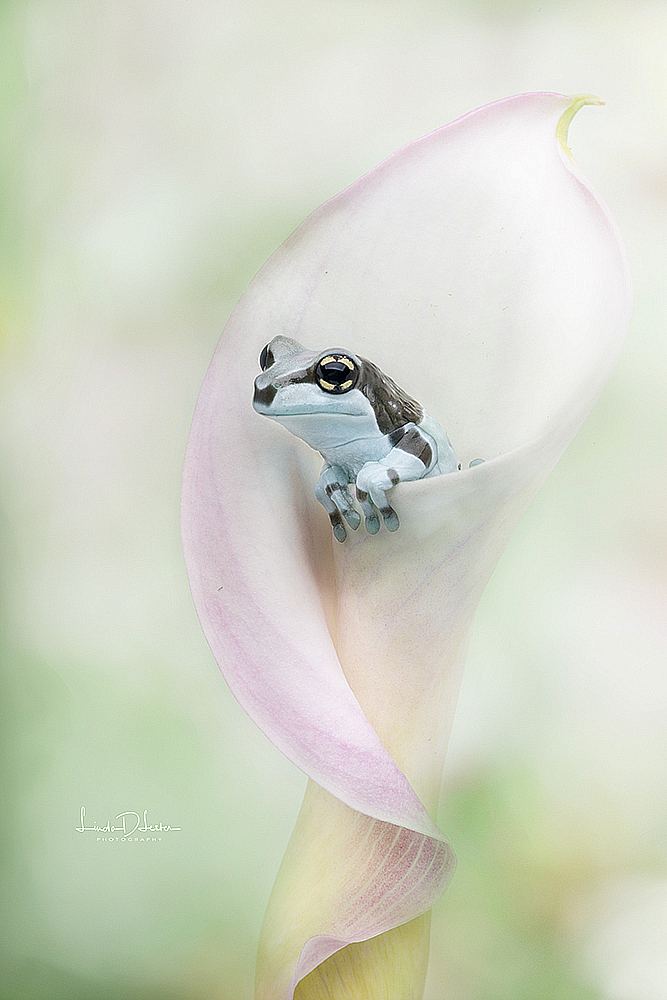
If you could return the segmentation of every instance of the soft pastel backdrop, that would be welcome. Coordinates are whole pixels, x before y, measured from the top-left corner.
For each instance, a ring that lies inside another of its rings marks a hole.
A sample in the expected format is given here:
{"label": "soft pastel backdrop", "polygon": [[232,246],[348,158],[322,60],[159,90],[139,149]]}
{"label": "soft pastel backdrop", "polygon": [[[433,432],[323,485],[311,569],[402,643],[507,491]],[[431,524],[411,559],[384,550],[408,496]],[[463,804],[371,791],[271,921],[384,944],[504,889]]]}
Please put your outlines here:
{"label": "soft pastel backdrop", "polygon": [[[4,1],[0,7],[0,389],[2,588],[1,1000],[250,1000],[260,920],[299,805],[305,780],[252,725],[229,693],[205,644],[192,607],[180,551],[178,507],[182,459],[195,397],[224,322],[255,270],[309,212],[401,145],[490,100],[529,90],[599,93],[608,107],[581,111],[569,134],[575,158],[614,212],[628,246],[636,287],[635,314],[624,353],[604,396],[522,522],[481,603],[453,733],[439,821],[460,857],[454,882],[435,910],[426,1000],[667,1000],[667,484],[666,437],[667,6],[653,2],[490,0],[248,0]],[[110,842],[76,831],[81,808],[100,825],[127,809],[176,827],[159,842]]]}

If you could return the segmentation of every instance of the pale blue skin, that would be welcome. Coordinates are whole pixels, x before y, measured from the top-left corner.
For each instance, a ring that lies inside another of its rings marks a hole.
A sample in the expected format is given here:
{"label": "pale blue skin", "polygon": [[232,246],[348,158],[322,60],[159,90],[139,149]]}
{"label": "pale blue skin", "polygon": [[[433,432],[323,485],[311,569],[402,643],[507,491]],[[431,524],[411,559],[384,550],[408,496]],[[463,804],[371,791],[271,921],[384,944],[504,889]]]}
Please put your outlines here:
{"label": "pale blue skin", "polygon": [[[278,336],[268,346],[273,360],[256,379],[253,405],[257,412],[276,420],[322,455],[324,463],[314,494],[330,516],[335,537],[342,542],[347,537],[342,518],[354,531],[360,526],[361,519],[350,494],[350,486],[356,486],[356,497],[364,514],[367,532],[374,534],[380,529],[380,514],[388,531],[395,531],[399,526],[398,516],[388,502],[387,493],[397,483],[449,473],[460,468],[452,446],[445,432],[435,420],[425,413],[418,424],[408,423],[403,426],[410,434],[417,450],[428,444],[431,454],[428,464],[410,450],[392,445],[388,435],[379,429],[374,410],[361,389],[356,387],[339,395],[325,391],[316,383],[303,381],[304,372],[310,370],[327,352],[309,350],[290,338]],[[275,393],[268,403],[261,398],[268,388],[269,393]],[[344,353],[356,363],[359,359],[349,352]]]}

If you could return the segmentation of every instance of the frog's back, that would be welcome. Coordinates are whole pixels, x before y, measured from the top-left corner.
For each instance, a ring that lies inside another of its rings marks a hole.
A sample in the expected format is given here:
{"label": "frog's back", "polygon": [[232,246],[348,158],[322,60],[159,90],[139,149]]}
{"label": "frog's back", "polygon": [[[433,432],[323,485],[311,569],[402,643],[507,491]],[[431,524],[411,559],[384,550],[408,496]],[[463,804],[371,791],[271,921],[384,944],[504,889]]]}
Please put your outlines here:
{"label": "frog's back", "polygon": [[361,365],[358,387],[372,407],[379,430],[382,434],[388,435],[409,423],[419,424],[422,419],[424,411],[420,404],[410,396],[376,365],[364,358],[359,358]]}
{"label": "frog's back", "polygon": [[413,423],[428,440],[436,460],[426,473],[424,477],[442,474],[454,471],[458,468],[456,456],[446,433],[437,421],[424,411],[421,405],[373,363],[364,358],[360,358],[362,365],[359,387],[373,409],[380,434],[386,435],[390,450],[393,445],[392,436],[399,436],[402,428]]}

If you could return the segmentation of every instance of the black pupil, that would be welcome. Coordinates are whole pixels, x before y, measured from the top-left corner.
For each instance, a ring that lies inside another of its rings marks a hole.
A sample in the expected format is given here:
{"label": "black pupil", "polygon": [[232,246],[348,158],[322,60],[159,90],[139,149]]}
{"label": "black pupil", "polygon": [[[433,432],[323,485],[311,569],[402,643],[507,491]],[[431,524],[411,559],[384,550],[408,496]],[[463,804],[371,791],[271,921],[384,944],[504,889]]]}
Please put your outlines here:
{"label": "black pupil", "polygon": [[340,361],[331,361],[321,365],[321,371],[324,379],[334,385],[339,386],[343,383],[351,378],[352,373],[349,366]]}
{"label": "black pupil", "polygon": [[269,349],[269,345],[266,345],[263,349],[260,355],[259,361],[260,367],[263,372],[268,367],[273,364],[274,360],[272,353]]}

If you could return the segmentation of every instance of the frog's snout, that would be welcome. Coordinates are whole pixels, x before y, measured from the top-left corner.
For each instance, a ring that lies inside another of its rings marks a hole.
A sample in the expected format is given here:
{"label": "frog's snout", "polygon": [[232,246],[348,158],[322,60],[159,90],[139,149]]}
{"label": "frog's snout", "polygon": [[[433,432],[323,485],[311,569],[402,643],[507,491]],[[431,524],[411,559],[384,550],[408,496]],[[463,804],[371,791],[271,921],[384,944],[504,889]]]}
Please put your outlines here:
{"label": "frog's snout", "polygon": [[269,382],[265,385],[257,384],[262,382],[262,376],[258,376],[255,381],[254,386],[253,405],[255,409],[259,409],[260,413],[264,408],[268,409],[273,401],[277,393],[277,389],[273,383]]}

